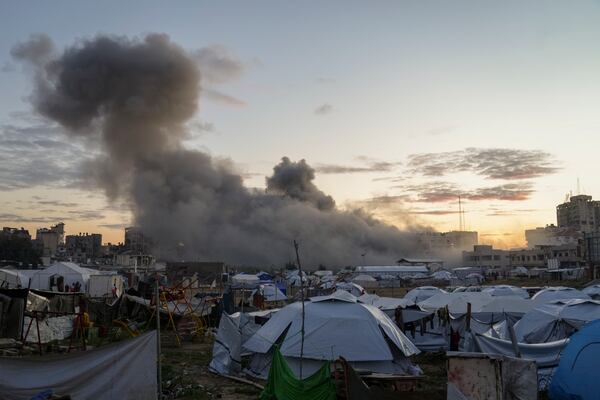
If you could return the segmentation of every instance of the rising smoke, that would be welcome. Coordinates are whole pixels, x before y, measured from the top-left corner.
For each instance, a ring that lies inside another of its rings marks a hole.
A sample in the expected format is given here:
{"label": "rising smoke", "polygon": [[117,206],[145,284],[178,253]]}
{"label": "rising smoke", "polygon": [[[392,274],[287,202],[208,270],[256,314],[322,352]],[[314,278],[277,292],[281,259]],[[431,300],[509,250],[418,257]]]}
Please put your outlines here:
{"label": "rising smoke", "polygon": [[361,254],[367,253],[369,262],[392,262],[400,256],[418,253],[411,235],[377,220],[361,210],[343,211],[337,208],[333,199],[314,185],[315,172],[304,160],[293,162],[285,156],[266,180],[266,192],[247,188],[230,161],[214,158],[206,153],[184,148],[182,141],[186,136],[184,125],[197,112],[202,70],[197,55],[216,63],[209,53],[189,53],[175,44],[165,35],[152,34],[141,39],[101,36],[81,41],[59,54],[46,36],[39,35],[13,49],[12,56],[33,66],[36,84],[30,100],[37,112],[65,127],[70,135],[84,138],[99,156],[85,167],[85,180],[103,188],[109,197],[124,199],[130,203],[135,223],[158,243],[163,257],[222,261],[244,265],[279,266],[292,258],[292,239],[300,241],[303,259],[310,268],[317,265],[342,266],[361,262]]}

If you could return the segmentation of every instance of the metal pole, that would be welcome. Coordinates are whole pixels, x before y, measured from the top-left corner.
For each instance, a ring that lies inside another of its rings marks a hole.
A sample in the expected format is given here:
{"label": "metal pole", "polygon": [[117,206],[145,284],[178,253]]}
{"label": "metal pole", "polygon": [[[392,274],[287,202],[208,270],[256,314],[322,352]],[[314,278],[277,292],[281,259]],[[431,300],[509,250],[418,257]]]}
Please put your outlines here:
{"label": "metal pole", "polygon": [[157,342],[157,383],[158,391],[157,398],[160,399],[162,398],[162,386],[161,357],[161,352],[160,321],[160,312],[159,307],[160,303],[159,294],[159,283],[158,274],[156,275],[155,298],[156,320]]}
{"label": "metal pole", "polygon": [[302,379],[303,363],[304,340],[305,330],[305,316],[304,293],[303,282],[302,269],[298,249],[298,243],[294,240],[293,242],[295,250],[298,266],[300,281],[300,285],[302,308],[301,333],[300,363],[299,371],[300,373],[300,379]]}

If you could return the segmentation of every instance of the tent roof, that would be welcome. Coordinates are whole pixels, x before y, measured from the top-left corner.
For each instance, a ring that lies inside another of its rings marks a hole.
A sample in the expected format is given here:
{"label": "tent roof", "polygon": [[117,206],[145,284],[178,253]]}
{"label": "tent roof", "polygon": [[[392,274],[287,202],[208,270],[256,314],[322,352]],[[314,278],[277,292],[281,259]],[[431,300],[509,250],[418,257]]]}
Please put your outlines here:
{"label": "tent roof", "polygon": [[416,303],[423,301],[439,293],[448,293],[442,289],[432,286],[422,286],[410,290],[404,297],[405,300],[410,301]]}
{"label": "tent roof", "polygon": [[444,307],[448,306],[450,312],[454,314],[462,314],[467,312],[467,304],[470,303],[473,312],[482,308],[486,304],[491,302],[493,298],[488,293],[474,292],[461,292],[457,293],[439,293],[422,302],[416,303],[422,310],[432,312]]}
{"label": "tent roof", "polygon": [[376,280],[376,279],[369,275],[363,274],[359,274],[361,275],[358,275],[351,280],[356,281],[362,281],[375,282]]}
{"label": "tent roof", "polygon": [[566,299],[591,299],[588,295],[576,289],[567,287],[550,287],[543,289],[534,295],[532,299],[539,303],[548,302],[553,300]]}
{"label": "tent roof", "polygon": [[495,285],[493,286],[487,286],[482,288],[482,292],[488,293],[492,296],[513,296],[522,298],[527,299],[529,298],[529,294],[526,290],[519,287],[514,286],[510,285]]}
{"label": "tent roof", "polygon": [[[319,360],[330,360],[342,356],[349,361],[372,361],[393,360],[394,356],[388,343],[394,345],[406,356],[416,355],[419,351],[409,340],[381,310],[369,305],[344,301],[313,301],[305,303],[304,358]],[[280,347],[283,355],[287,357],[300,357],[301,303],[297,302],[285,307],[275,314],[248,341],[244,346],[247,350],[258,353],[267,353],[275,342],[287,331]]]}

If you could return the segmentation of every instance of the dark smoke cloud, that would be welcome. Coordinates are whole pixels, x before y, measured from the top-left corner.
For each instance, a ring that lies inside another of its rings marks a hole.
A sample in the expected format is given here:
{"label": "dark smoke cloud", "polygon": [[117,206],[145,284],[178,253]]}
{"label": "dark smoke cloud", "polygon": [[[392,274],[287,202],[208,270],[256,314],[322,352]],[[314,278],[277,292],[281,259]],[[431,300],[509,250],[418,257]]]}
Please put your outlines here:
{"label": "dark smoke cloud", "polygon": [[[392,262],[400,256],[418,252],[412,235],[379,221],[362,211],[339,211],[332,199],[314,185],[314,170],[303,160],[296,163],[284,157],[267,180],[267,191],[247,189],[229,160],[216,159],[205,153],[184,148],[181,141],[187,136],[183,127],[196,112],[202,72],[195,57],[172,43],[167,36],[153,34],[140,39],[104,36],[81,41],[50,60],[40,63],[40,58],[16,55],[38,64],[32,102],[38,112],[68,129],[70,135],[84,138],[101,155],[83,169],[89,180],[101,186],[108,195],[131,204],[135,223],[159,244],[164,257],[207,260],[217,259],[236,264],[255,265],[279,265],[293,258],[291,241],[296,238],[302,245],[302,257],[308,266],[324,265],[338,266],[356,263],[366,250],[371,262]],[[28,54],[39,45],[32,41],[17,46],[18,54]],[[213,74],[213,81],[221,78]]]}

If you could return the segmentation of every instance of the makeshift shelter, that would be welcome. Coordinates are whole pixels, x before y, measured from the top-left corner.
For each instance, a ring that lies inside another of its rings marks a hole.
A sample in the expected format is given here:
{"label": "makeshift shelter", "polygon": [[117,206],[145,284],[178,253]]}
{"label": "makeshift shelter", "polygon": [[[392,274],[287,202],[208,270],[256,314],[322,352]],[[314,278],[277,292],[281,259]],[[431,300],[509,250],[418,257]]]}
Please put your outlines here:
{"label": "makeshift shelter", "polygon": [[[420,370],[412,365],[407,358],[420,352],[398,328],[391,319],[380,310],[372,306],[360,303],[357,298],[346,292],[339,290],[329,296],[315,297],[305,304],[305,321],[303,363],[303,377],[309,376],[319,369],[324,361],[332,361],[342,356],[356,368],[384,373],[419,374]],[[273,351],[274,344],[279,344],[281,353],[295,374],[299,377],[299,366],[301,342],[302,306],[301,302],[296,302],[281,309],[242,346],[249,351],[255,353],[248,372],[259,377],[266,377]]]}
{"label": "makeshift shelter", "polygon": [[0,270],[0,288],[28,288],[29,277],[23,273],[19,270],[4,268]]}
{"label": "makeshift shelter", "polygon": [[536,293],[532,298],[532,299],[538,303],[548,303],[555,300],[582,299],[592,299],[588,295],[576,289],[568,287],[548,287]]}
{"label": "makeshift shelter", "polygon": [[426,300],[435,295],[441,293],[443,294],[448,293],[442,289],[432,286],[422,286],[413,289],[406,293],[403,299],[410,301],[414,303],[418,303],[422,301]]}
{"label": "makeshift shelter", "polygon": [[355,283],[341,282],[336,284],[335,283],[336,290],[342,290],[347,292],[351,294],[356,297],[360,297],[362,295],[366,293],[365,289],[361,286]]}
{"label": "makeshift shelter", "polygon": [[232,277],[232,285],[245,288],[253,288],[257,287],[260,283],[260,279],[257,275],[251,274],[240,273]]}
{"label": "makeshift shelter", "polygon": [[600,320],[596,320],[583,327],[579,332],[575,333],[562,353],[559,365],[552,379],[549,389],[550,398],[554,400],[597,399],[600,397],[600,381],[598,373],[600,369]]}
{"label": "makeshift shelter", "polygon": [[68,286],[72,288],[78,282],[82,292],[86,292],[89,279],[91,275],[99,274],[99,271],[81,267],[75,263],[67,262],[58,262],[43,270],[37,270],[35,274],[31,277],[31,282],[30,287],[33,289],[57,291],[61,291],[61,287]]}
{"label": "makeshift shelter", "polygon": [[457,278],[455,275],[448,271],[442,270],[435,272],[432,274],[432,278],[438,280],[450,281]]}
{"label": "makeshift shelter", "polygon": [[510,285],[497,285],[491,286],[483,287],[481,291],[485,293],[489,293],[492,296],[512,296],[519,297],[525,299],[529,299],[529,294],[526,290],[519,287],[514,286]]}
{"label": "makeshift shelter", "polygon": [[378,283],[376,279],[369,275],[363,274],[359,275],[358,275],[352,279],[352,282],[360,286],[365,287],[377,287]]}
{"label": "makeshift shelter", "polygon": [[269,302],[275,302],[286,301],[287,297],[276,285],[272,284],[262,284],[250,294],[253,296],[257,293],[259,293],[264,297],[264,301]]}
{"label": "makeshift shelter", "polygon": [[600,300],[600,285],[594,285],[586,287],[582,291],[583,293],[589,296],[593,299],[596,300]]}

